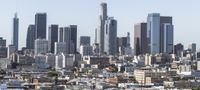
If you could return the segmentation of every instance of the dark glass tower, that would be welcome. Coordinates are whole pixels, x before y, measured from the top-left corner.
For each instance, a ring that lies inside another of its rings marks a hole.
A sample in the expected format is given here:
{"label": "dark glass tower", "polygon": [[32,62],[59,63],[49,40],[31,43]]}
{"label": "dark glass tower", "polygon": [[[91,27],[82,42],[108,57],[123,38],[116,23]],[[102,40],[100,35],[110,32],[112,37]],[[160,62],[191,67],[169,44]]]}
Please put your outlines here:
{"label": "dark glass tower", "polygon": [[46,23],[47,21],[47,17],[46,13],[36,13],[35,17],[35,21],[36,35],[36,40],[37,38],[46,39],[46,27],[47,23]]}
{"label": "dark glass tower", "polygon": [[12,39],[12,43],[16,48],[17,51],[18,49],[18,36],[19,30],[18,32],[19,28],[19,20],[17,16],[17,13],[15,13],[15,17],[13,19],[13,32]]}
{"label": "dark glass tower", "polygon": [[49,46],[48,50],[52,53],[54,53],[54,43],[57,42],[58,42],[58,25],[50,25],[48,31],[48,36]]}
{"label": "dark glass tower", "polygon": [[77,51],[77,25],[70,25],[69,28],[70,28],[71,36],[70,41],[71,39],[70,46],[73,46],[74,50],[72,51],[75,51],[71,53],[76,53]]}
{"label": "dark glass tower", "polygon": [[34,44],[35,40],[34,42],[35,39],[36,34],[35,36],[36,29],[35,31],[35,25],[29,25],[28,28],[26,42],[26,48],[29,49],[34,49]]}

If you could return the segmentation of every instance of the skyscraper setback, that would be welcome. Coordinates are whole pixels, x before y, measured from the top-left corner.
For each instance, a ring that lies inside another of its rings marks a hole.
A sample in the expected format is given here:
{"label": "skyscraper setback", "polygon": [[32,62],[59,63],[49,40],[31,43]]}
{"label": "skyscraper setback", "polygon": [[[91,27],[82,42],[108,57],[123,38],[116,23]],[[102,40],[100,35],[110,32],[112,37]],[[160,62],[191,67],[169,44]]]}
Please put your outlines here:
{"label": "skyscraper setback", "polygon": [[35,21],[36,35],[36,39],[41,38],[42,39],[46,39],[46,31],[47,21],[47,17],[46,13],[36,13],[35,17]]}
{"label": "skyscraper setback", "polygon": [[16,50],[18,50],[18,38],[19,30],[18,32],[19,28],[19,18],[17,17],[17,13],[15,13],[15,17],[13,19],[13,26],[12,39],[12,45],[14,45]]}

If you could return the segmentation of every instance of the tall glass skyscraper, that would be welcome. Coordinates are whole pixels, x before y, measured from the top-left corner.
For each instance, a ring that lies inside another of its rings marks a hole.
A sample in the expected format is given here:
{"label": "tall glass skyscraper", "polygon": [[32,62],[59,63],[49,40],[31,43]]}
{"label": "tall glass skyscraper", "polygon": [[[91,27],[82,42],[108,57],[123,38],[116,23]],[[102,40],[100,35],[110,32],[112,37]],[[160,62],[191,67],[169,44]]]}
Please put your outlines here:
{"label": "tall glass skyscraper", "polygon": [[105,23],[105,30],[104,34],[105,32],[104,36],[105,34],[104,43],[104,47],[106,54],[111,55],[116,55],[117,53],[117,20],[115,20],[115,19],[111,17],[107,19]]}
{"label": "tall glass skyscraper", "polygon": [[33,51],[34,47],[35,43],[34,45],[35,39],[35,34],[36,30],[35,29],[35,25],[32,25],[32,24],[28,26],[27,36],[26,41],[26,48],[28,49],[32,49]]}
{"label": "tall glass skyscraper", "polygon": [[96,43],[99,43],[100,47],[100,53],[103,53],[104,51],[104,35],[105,29],[104,31],[105,22],[108,16],[107,15],[107,4],[105,3],[101,3],[100,6],[101,7],[100,12],[99,21],[99,25],[97,29],[96,28],[96,33],[97,37],[96,35],[96,41],[95,39]]}
{"label": "tall glass skyscraper", "polygon": [[149,45],[148,43],[149,46],[150,52],[152,54],[160,53],[160,14],[158,13],[150,13],[152,14],[148,14],[147,23],[147,37],[149,41]]}
{"label": "tall glass skyscraper", "polygon": [[15,13],[15,17],[13,19],[13,30],[12,34],[13,32],[12,37],[12,45],[14,45],[16,50],[18,50],[18,38],[19,30],[18,32],[19,28],[19,18],[17,17],[17,13]]}
{"label": "tall glass skyscraper", "polygon": [[58,42],[58,25],[53,24],[49,26],[48,31],[48,38],[49,44],[48,51],[51,51],[49,52],[54,53],[54,43],[57,42]]}
{"label": "tall glass skyscraper", "polygon": [[36,39],[41,38],[42,39],[46,39],[46,31],[47,21],[47,17],[46,13],[36,13],[35,17],[35,21],[36,33]]}

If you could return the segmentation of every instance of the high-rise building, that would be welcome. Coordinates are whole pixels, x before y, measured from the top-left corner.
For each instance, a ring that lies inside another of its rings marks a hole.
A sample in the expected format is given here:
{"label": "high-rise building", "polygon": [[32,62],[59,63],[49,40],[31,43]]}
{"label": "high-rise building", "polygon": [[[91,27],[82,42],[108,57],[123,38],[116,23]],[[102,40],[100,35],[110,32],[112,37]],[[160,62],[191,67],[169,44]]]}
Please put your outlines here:
{"label": "high-rise building", "polygon": [[80,45],[90,45],[90,36],[80,36]]}
{"label": "high-rise building", "polygon": [[64,42],[63,40],[64,36],[63,38],[64,33],[63,35],[64,31],[64,27],[60,27],[59,29],[58,36],[58,42]]}
{"label": "high-rise building", "polygon": [[174,54],[179,57],[183,56],[182,55],[183,49],[184,51],[184,47],[181,43],[177,43],[179,44],[174,45]]}
{"label": "high-rise building", "polygon": [[99,22],[99,26],[96,30],[96,41],[95,39],[96,43],[99,43],[100,47],[100,53],[104,53],[104,36],[105,28],[104,28],[106,20],[107,20],[107,4],[105,3],[101,3],[100,6],[101,7],[100,12]]}
{"label": "high-rise building", "polygon": [[28,26],[27,36],[26,41],[26,48],[28,49],[32,49],[33,51],[34,47],[35,43],[34,45],[35,39],[35,34],[36,30],[35,29],[35,25],[32,25],[32,24]]}
{"label": "high-rise building", "polygon": [[116,20],[112,17],[111,17],[107,19],[105,23],[105,29],[103,30],[105,30],[104,34],[105,32],[104,43],[104,50],[106,54],[111,55],[116,55],[117,53],[117,20]]}
{"label": "high-rise building", "polygon": [[58,54],[62,53],[67,54],[67,53],[66,49],[67,51],[66,45],[67,47],[66,42],[55,42],[55,45],[54,50],[55,48],[54,52],[55,50],[54,54]]}
{"label": "high-rise building", "polygon": [[163,31],[164,29],[163,33],[164,31],[163,40],[164,38],[163,43],[163,53],[165,53],[172,54],[173,52],[173,44],[174,46],[173,41],[174,41],[173,38],[174,38],[173,34],[174,36],[173,31],[173,25],[169,23],[165,23],[164,26],[164,27]]}
{"label": "high-rise building", "polygon": [[[72,54],[73,54],[77,52],[77,25],[71,25],[69,26],[71,34],[71,37],[70,42],[71,40],[70,45],[70,49],[71,49],[73,49],[69,51],[73,51],[69,53]],[[72,48],[72,47],[73,47],[74,48]]]}
{"label": "high-rise building", "polygon": [[35,48],[34,49],[35,55],[42,54],[46,54],[48,51],[48,41],[45,39],[36,39],[35,42]]}
{"label": "high-rise building", "polygon": [[41,38],[42,39],[46,39],[46,31],[47,21],[47,17],[46,13],[36,13],[35,17],[35,21],[36,35],[36,39]]}
{"label": "high-rise building", "polygon": [[12,56],[13,52],[14,54],[16,50],[16,47],[13,45],[9,45],[8,47],[7,56],[9,58],[11,54]]}
{"label": "high-rise building", "polygon": [[148,46],[149,44],[150,53],[153,54],[160,53],[160,14],[158,13],[151,13],[153,14],[148,14],[147,23],[147,38],[149,41],[147,42],[149,42]]}
{"label": "high-rise building", "polygon": [[77,25],[71,25],[68,27],[64,27],[60,28],[58,35],[59,40],[57,41],[61,42],[65,42],[66,44],[67,51],[66,49],[67,54],[73,54],[77,52]]}
{"label": "high-rise building", "polygon": [[196,43],[192,43],[188,45],[188,50],[189,48],[194,55],[196,52]]}
{"label": "high-rise building", "polygon": [[19,30],[18,32],[19,28],[19,18],[17,17],[17,13],[15,13],[15,17],[13,19],[13,26],[12,39],[12,43],[10,43],[16,47],[15,49],[18,50],[18,38]]}
{"label": "high-rise building", "polygon": [[[168,39],[172,39],[167,41],[163,41],[165,40],[163,39],[167,40],[165,36],[167,32],[169,34],[171,34],[167,36],[171,36],[173,37],[173,30],[172,17],[166,16],[160,16],[160,14],[158,13],[150,13],[152,14],[148,14],[147,23],[147,34],[148,46],[149,50],[148,52],[152,54],[160,53],[164,53],[164,48],[166,48],[164,42],[167,42],[168,45],[170,41],[170,43],[170,44],[174,44],[172,43],[171,42],[173,42],[173,38],[168,38]],[[163,30],[166,29],[170,29],[165,27],[172,27],[170,28],[171,32],[169,31]],[[171,54],[171,50],[174,50],[172,49],[169,50]],[[173,48],[172,46],[171,45],[169,46]],[[171,25],[166,25],[169,24]],[[168,51],[167,53],[169,53]]]}
{"label": "high-rise building", "polygon": [[55,44],[53,43],[58,42],[58,25],[50,25],[48,31],[48,37],[49,47],[48,51],[51,51],[49,52],[54,53],[54,46]]}
{"label": "high-rise building", "polygon": [[89,45],[80,45],[80,54],[83,56],[88,56],[92,55],[92,53],[93,47]]}
{"label": "high-rise building", "polygon": [[135,55],[138,55],[143,54],[143,55],[147,53],[148,53],[148,49],[147,34],[147,23],[137,23],[139,24],[135,24],[134,27],[134,45]]}
{"label": "high-rise building", "polygon": [[173,51],[173,30],[172,17],[168,16],[160,16],[160,53],[166,53],[171,54]]}
{"label": "high-rise building", "polygon": [[1,37],[0,38],[0,47],[6,47],[6,40]]}
{"label": "high-rise building", "polygon": [[125,49],[128,45],[127,41],[127,37],[117,37],[117,53],[120,55],[124,55],[125,53]]}
{"label": "high-rise building", "polygon": [[7,51],[6,44],[6,40],[1,37],[0,38],[0,58],[6,58],[7,56]]}

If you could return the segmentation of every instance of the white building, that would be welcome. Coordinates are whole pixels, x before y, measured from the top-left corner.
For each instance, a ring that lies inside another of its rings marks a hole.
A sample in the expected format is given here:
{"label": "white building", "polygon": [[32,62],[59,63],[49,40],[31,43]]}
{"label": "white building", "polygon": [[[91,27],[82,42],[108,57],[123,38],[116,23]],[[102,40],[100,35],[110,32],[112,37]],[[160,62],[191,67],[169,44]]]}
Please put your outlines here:
{"label": "white building", "polygon": [[66,55],[62,53],[60,55],[59,53],[56,57],[56,66],[55,64],[56,68],[57,69],[68,68],[73,67],[73,66],[75,59],[75,55],[71,54],[66,54]]}
{"label": "white building", "polygon": [[35,42],[35,48],[34,49],[35,55],[40,54],[46,54],[48,51],[48,41],[45,39],[36,39]]}
{"label": "white building", "polygon": [[54,54],[64,53],[65,55],[67,53],[67,49],[66,44],[65,42],[55,42],[55,51],[54,49],[55,53]]}
{"label": "white building", "polygon": [[8,48],[7,54],[8,52],[7,57],[9,58],[11,54],[15,53],[15,51],[16,49],[14,45],[9,45]]}

